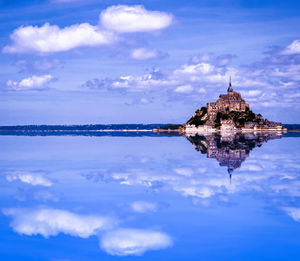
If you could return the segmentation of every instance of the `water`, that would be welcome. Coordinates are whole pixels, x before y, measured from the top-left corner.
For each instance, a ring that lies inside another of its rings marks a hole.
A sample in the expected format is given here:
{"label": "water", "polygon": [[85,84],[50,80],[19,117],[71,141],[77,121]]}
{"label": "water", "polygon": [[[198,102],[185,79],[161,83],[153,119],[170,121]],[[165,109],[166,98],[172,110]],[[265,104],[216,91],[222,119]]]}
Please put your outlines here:
{"label": "water", "polygon": [[300,253],[300,141],[298,133],[282,135],[211,136],[182,137],[152,134],[147,136],[132,131],[129,136],[123,135],[84,136],[80,135],[42,136],[10,135],[0,135],[1,200],[0,205],[0,260],[276,260],[296,260]]}

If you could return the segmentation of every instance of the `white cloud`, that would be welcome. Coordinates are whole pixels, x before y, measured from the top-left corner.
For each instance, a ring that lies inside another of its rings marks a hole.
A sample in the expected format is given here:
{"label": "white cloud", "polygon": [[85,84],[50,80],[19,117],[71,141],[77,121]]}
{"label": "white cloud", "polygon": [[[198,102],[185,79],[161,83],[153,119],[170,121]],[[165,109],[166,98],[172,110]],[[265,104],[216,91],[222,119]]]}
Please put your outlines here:
{"label": "white cloud", "polygon": [[[62,28],[56,25],[52,25],[46,23],[40,27],[31,25],[27,26],[22,26],[14,30],[10,37],[12,43],[3,48],[3,52],[8,53],[50,53],[66,51],[80,47],[91,47],[111,44],[118,41],[118,33],[133,32],[148,32],[160,30],[170,26],[173,20],[173,15],[158,11],[148,11],[141,5],[130,6],[124,5],[117,5],[111,6],[104,10],[100,13],[99,24],[94,26],[88,23],[75,24]],[[155,50],[148,50],[144,48],[134,50],[131,56],[135,59],[146,59],[155,58],[161,54]],[[74,2],[77,0],[50,0],[55,3],[65,3]]]}
{"label": "white cloud", "polygon": [[241,92],[243,93],[241,94],[247,97],[256,97],[262,94],[262,91],[260,90],[250,90],[248,91]]}
{"label": "white cloud", "polygon": [[164,12],[154,11],[149,11],[145,9],[142,5],[129,6],[125,5],[115,5],[117,6],[112,6],[101,12],[100,17],[100,24],[106,28],[106,29],[121,33],[138,32],[148,32],[160,30],[166,28],[170,26],[173,20],[173,16]]}
{"label": "white cloud", "polygon": [[22,171],[16,171],[14,172],[9,173],[6,175],[6,179],[10,182],[17,180],[19,180],[24,183],[30,184],[34,186],[40,185],[41,186],[45,186],[47,187],[52,186],[53,183],[48,179],[44,177],[44,173],[41,173],[37,172],[37,173]]}
{"label": "white cloud", "polygon": [[135,229],[119,229],[114,231],[106,233],[102,238],[100,244],[102,249],[108,253],[112,255],[122,256],[131,255],[141,255],[147,251],[152,250],[156,250],[161,249],[172,246],[172,241],[170,237],[166,234],[161,232],[149,230]]}
{"label": "white cloud", "polygon": [[159,56],[159,52],[157,50],[153,49],[141,48],[137,48],[139,49],[134,49],[131,54],[131,57],[134,59],[140,60],[144,60],[156,58]]}
{"label": "white cloud", "polygon": [[171,86],[179,82],[176,81],[176,82],[166,76],[166,77],[159,75],[161,74],[159,70],[158,70],[151,73],[139,76],[128,75],[126,76],[122,76],[118,79],[114,80],[110,83],[110,87],[114,89],[114,88],[118,88],[118,89],[122,88],[131,90],[136,91],[143,90],[146,88],[151,88],[167,86]]}
{"label": "white cloud", "polygon": [[217,192],[215,188],[210,187],[206,186],[208,187],[202,186],[204,187],[193,186],[193,183],[192,185],[184,186],[180,186],[174,187],[174,190],[181,193],[184,196],[188,196],[202,198],[209,198],[216,194]]}
{"label": "white cloud", "polygon": [[198,93],[203,94],[207,93],[205,92],[207,91],[203,88],[200,88],[198,91]]}
{"label": "white cloud", "polygon": [[296,54],[300,54],[300,40],[294,40],[291,44],[286,47],[281,53],[281,54],[288,55]]}
{"label": "white cloud", "polygon": [[141,104],[148,104],[151,102],[149,100],[145,98],[141,98],[140,101]]}
{"label": "white cloud", "polygon": [[174,71],[174,74],[198,74],[196,73],[207,74],[213,72],[215,68],[214,67],[214,66],[208,63],[206,63],[200,62],[202,63],[194,64],[185,64],[180,68]]}
{"label": "white cloud", "polygon": [[18,27],[10,36],[12,44],[4,47],[3,52],[10,53],[19,53],[32,52],[47,53],[67,51],[77,47],[86,46],[92,46],[107,45],[115,41],[116,37],[113,33],[106,31],[100,31],[98,28],[87,23],[77,24],[64,28],[60,28],[56,25],[50,25],[49,23],[45,23],[42,27],[34,26]]}
{"label": "white cloud", "polygon": [[293,82],[291,81],[300,81],[300,66],[299,64],[293,65],[295,64],[291,64],[286,66],[281,66],[280,68],[276,68],[272,71],[270,75],[273,76],[277,77],[284,78],[288,79],[290,82],[288,82],[286,87],[289,87],[289,85],[293,85]]}
{"label": "white cloud", "polygon": [[6,82],[6,86],[13,89],[18,90],[25,90],[38,89],[42,89],[44,88],[51,82],[55,79],[52,75],[48,74],[44,75],[38,76],[34,76],[36,75],[20,80],[22,81],[16,82],[18,81],[9,80]]}
{"label": "white cloud", "polygon": [[46,190],[39,190],[35,192],[32,195],[35,200],[40,201],[46,202],[47,201],[51,201],[55,202],[59,201],[59,197],[56,195]]}
{"label": "white cloud", "polygon": [[180,175],[185,176],[191,176],[193,174],[193,170],[189,168],[178,168],[174,170],[176,171],[175,172]]}
{"label": "white cloud", "polygon": [[300,222],[300,208],[290,207],[285,207],[283,208],[282,208],[285,212],[297,222]]}
{"label": "white cloud", "polygon": [[193,87],[190,85],[184,85],[177,87],[174,91],[174,92],[181,93],[189,93],[193,91]]}
{"label": "white cloud", "polygon": [[245,164],[241,166],[241,170],[246,171],[261,171],[262,169],[259,165],[249,164],[245,163],[247,164]]}
{"label": "white cloud", "polygon": [[140,213],[155,212],[157,209],[157,207],[155,203],[144,201],[136,201],[131,204],[131,206],[132,210],[136,212]]}
{"label": "white cloud", "polygon": [[3,212],[6,216],[11,216],[13,220],[10,225],[13,227],[14,231],[20,234],[31,235],[35,235],[39,234],[47,238],[50,236],[54,236],[60,233],[62,233],[83,238],[87,238],[92,235],[96,235],[99,230],[109,229],[114,225],[115,221],[111,219],[111,218],[93,215],[82,215],[73,213],[65,210],[46,208],[35,209],[15,208],[11,208],[9,209],[4,209]]}

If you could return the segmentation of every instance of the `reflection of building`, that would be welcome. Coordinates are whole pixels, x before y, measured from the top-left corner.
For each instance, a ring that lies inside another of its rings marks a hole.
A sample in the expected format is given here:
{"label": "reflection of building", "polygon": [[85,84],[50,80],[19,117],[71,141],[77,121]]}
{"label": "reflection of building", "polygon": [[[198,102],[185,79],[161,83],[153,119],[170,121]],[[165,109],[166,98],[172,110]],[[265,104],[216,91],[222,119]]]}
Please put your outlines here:
{"label": "reflection of building", "polygon": [[249,133],[245,134],[241,133],[223,136],[218,134],[202,135],[186,136],[187,139],[195,146],[196,150],[202,152],[200,153],[207,154],[207,158],[214,158],[218,161],[220,166],[226,166],[230,175],[234,169],[239,168],[244,160],[248,157],[251,150],[256,147],[260,147],[261,145],[269,140],[274,139],[281,138],[281,134],[269,133],[258,133],[260,134]]}

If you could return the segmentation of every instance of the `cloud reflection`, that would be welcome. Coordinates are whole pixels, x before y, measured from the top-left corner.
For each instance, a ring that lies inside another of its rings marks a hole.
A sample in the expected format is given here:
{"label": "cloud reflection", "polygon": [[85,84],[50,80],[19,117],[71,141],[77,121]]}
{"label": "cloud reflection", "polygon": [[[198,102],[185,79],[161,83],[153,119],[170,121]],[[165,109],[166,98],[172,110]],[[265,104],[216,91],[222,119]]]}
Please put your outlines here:
{"label": "cloud reflection", "polygon": [[22,208],[9,208],[2,210],[4,214],[13,218],[13,220],[10,224],[17,233],[31,236],[39,234],[47,238],[50,236],[55,236],[61,233],[73,236],[77,236],[83,238],[87,238],[98,233],[98,231],[108,229],[114,226],[117,221],[110,217],[94,215],[85,215],[73,213],[66,210],[47,208],[30,209]]}
{"label": "cloud reflection", "polygon": [[157,205],[155,203],[144,201],[136,201],[131,204],[131,206],[132,210],[136,212],[140,213],[155,212],[157,209]]}
{"label": "cloud reflection", "polygon": [[[270,135],[272,136],[265,135],[253,136],[249,135],[245,138],[240,136],[232,141],[225,140],[218,138],[212,147],[205,139],[200,139],[207,147],[211,154],[207,156],[217,159],[221,166],[224,166],[231,171],[229,176],[211,160],[199,161],[199,157],[205,158],[201,154],[179,161],[168,161],[168,158],[164,160],[164,165],[158,162],[151,161],[151,168],[146,164],[145,166],[136,164],[136,168],[132,168],[132,162],[126,163],[119,170],[109,169],[100,173],[94,175],[98,176],[98,180],[105,182],[116,182],[122,185],[133,186],[143,186],[152,190],[161,191],[171,190],[180,194],[185,197],[191,197],[195,199],[212,200],[215,202],[224,201],[223,198],[234,194],[243,193],[251,194],[256,193],[261,193],[271,198],[282,197],[300,197],[300,179],[298,174],[300,168],[295,159],[299,158],[299,153],[294,151],[293,156],[287,152],[278,151],[274,154],[266,152],[262,154],[256,153],[249,159],[250,150],[260,146],[270,139],[280,138],[282,136]],[[233,169],[237,170],[230,179]],[[239,156],[245,154],[248,158]]]}
{"label": "cloud reflection", "polygon": [[284,212],[286,212],[294,221],[299,222],[300,222],[300,208],[290,207],[285,207],[283,208],[282,208]]}
{"label": "cloud reflection", "polygon": [[49,187],[52,186],[53,183],[48,179],[43,176],[46,174],[39,172],[35,172],[19,171],[15,171],[7,174],[6,177],[7,181],[11,182],[17,180],[19,180],[24,183],[30,184],[33,186],[37,186],[37,185]]}
{"label": "cloud reflection", "polygon": [[156,250],[166,248],[172,246],[172,241],[170,237],[166,234],[158,231],[138,229],[116,229],[118,230],[107,232],[102,238],[100,244],[101,248],[111,255],[123,256],[130,255],[141,255],[149,250]]}
{"label": "cloud reflection", "polygon": [[[31,236],[39,234],[46,238],[52,236],[56,236],[60,233],[81,238],[87,238],[94,235],[99,237],[100,243],[100,247],[109,254],[118,256],[137,255],[141,255],[150,250],[157,250],[172,246],[172,239],[165,233],[158,231],[143,229],[123,229],[117,227],[118,221],[114,218],[107,216],[77,214],[66,210],[49,208],[44,208],[8,208],[3,210],[4,215],[11,217],[13,219],[10,225],[15,232],[24,235]],[[141,202],[134,202],[137,211],[148,211],[157,205],[152,205],[148,202]]]}

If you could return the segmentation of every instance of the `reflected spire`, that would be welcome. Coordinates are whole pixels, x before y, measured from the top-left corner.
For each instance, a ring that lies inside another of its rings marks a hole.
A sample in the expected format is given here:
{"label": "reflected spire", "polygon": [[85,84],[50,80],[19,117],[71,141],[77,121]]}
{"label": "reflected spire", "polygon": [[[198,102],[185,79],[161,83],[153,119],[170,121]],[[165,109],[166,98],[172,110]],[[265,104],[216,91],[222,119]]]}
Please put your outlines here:
{"label": "reflected spire", "polygon": [[281,138],[282,134],[270,133],[261,133],[257,134],[251,133],[235,133],[235,134],[223,136],[218,134],[204,134],[186,135],[186,138],[195,146],[196,150],[201,152],[202,154],[206,154],[208,158],[214,158],[218,161],[220,166],[227,167],[227,171],[231,180],[233,171],[238,168],[239,168],[249,155],[251,150],[256,147],[260,147],[261,145],[269,140]]}
{"label": "reflected spire", "polygon": [[228,171],[230,184],[231,184],[232,178],[233,169],[228,168],[227,171]]}

